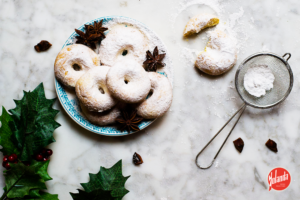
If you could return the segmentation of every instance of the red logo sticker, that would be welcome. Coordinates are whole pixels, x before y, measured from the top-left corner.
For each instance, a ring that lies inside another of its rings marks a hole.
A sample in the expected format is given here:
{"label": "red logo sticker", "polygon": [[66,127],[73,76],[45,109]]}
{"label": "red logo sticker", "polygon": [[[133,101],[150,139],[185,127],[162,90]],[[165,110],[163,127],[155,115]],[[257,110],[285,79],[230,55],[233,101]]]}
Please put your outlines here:
{"label": "red logo sticker", "polygon": [[273,188],[274,190],[281,191],[285,189],[289,186],[291,182],[291,178],[290,174],[286,169],[282,168],[273,168],[275,169],[271,170],[268,176],[269,190],[269,191]]}

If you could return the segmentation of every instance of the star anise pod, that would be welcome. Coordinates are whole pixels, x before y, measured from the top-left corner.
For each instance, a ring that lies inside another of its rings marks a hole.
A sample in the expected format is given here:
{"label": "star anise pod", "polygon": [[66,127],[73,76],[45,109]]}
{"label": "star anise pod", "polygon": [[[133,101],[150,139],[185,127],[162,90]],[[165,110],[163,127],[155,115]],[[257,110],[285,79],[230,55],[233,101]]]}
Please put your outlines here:
{"label": "star anise pod", "polygon": [[100,39],[105,38],[105,36],[104,32],[109,29],[105,27],[102,27],[103,19],[101,21],[97,23],[98,22],[94,21],[94,25],[88,25],[86,30],[88,30],[86,31],[90,34],[96,34]]}
{"label": "star anise pod", "polygon": [[137,116],[137,110],[134,111],[122,110],[122,112],[121,116],[116,119],[116,120],[118,124],[119,122],[121,131],[124,131],[126,128],[129,134],[130,133],[132,129],[132,131],[139,131],[140,129],[137,124],[141,122],[144,119],[141,117]]}
{"label": "star anise pod", "polygon": [[165,65],[162,61],[164,58],[166,54],[159,54],[159,52],[157,46],[156,46],[153,52],[153,56],[149,50],[146,53],[147,60],[143,62],[145,63],[142,63],[147,65],[146,70],[147,71],[156,71],[158,66],[158,65],[165,66]]}
{"label": "star anise pod", "polygon": [[86,33],[85,33],[77,29],[75,29],[75,32],[80,36],[76,36],[77,41],[75,42],[78,44],[82,44],[90,46],[92,49],[96,49],[96,47],[95,43],[99,41],[98,36],[95,34],[89,34],[88,30]]}

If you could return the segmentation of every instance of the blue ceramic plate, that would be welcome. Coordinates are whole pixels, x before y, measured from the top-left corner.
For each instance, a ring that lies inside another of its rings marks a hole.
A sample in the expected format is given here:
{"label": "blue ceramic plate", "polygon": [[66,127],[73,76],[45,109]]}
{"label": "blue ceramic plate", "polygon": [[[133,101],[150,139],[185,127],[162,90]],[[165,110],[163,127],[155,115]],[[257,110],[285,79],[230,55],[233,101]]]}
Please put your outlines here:
{"label": "blue ceramic plate", "polygon": [[[77,123],[84,128],[92,132],[103,135],[110,136],[122,136],[130,134],[126,131],[121,132],[117,127],[113,125],[109,126],[101,126],[95,125],[89,122],[85,117],[81,111],[78,100],[75,94],[75,91],[67,88],[60,83],[55,79],[55,86],[58,98],[64,109],[71,118]],[[148,28],[143,24],[133,19],[121,16],[109,16],[107,17],[101,17],[90,21],[84,24],[92,24],[96,21],[98,22],[103,19],[103,26],[108,28],[116,24],[120,24],[126,26],[131,25],[135,26],[141,30],[146,36],[152,44],[149,46],[152,48],[151,51],[153,50],[155,46],[159,46],[159,49],[163,50],[166,54],[164,61],[166,66],[162,68],[158,72],[168,77],[171,83],[173,82],[172,73],[171,61],[167,50],[165,46],[155,33]],[[74,44],[76,40],[75,37],[78,34],[74,31],[64,44],[62,48],[66,46]],[[144,120],[138,125],[141,130],[145,128],[151,124],[155,119],[151,120]],[[82,25],[77,29],[85,31],[84,25]],[[135,132],[131,132],[131,134]]]}

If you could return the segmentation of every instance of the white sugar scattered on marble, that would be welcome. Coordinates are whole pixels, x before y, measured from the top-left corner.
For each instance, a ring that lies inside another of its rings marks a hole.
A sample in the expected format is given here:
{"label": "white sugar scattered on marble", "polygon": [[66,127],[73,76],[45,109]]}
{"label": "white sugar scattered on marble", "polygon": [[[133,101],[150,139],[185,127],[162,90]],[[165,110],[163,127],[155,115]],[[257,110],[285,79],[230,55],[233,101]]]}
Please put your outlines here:
{"label": "white sugar scattered on marble", "polygon": [[272,89],[275,78],[270,68],[266,65],[254,65],[248,69],[244,77],[244,86],[247,92],[256,97],[260,97],[265,95],[267,91]]}
{"label": "white sugar scattered on marble", "polygon": [[[187,16],[192,17],[192,15],[197,14],[197,10],[202,13],[208,12],[217,15],[220,20],[219,24],[207,30],[203,30],[199,35],[195,35],[196,38],[200,36],[199,40],[192,38],[181,43],[180,42],[179,59],[184,65],[184,68],[193,68],[197,55],[204,50],[203,43],[209,39],[208,35],[211,30],[219,29],[235,40],[235,46],[238,57],[238,61],[243,58],[238,54],[243,54],[247,47],[252,44],[247,44],[252,32],[249,32],[249,24],[254,23],[254,17],[251,23],[246,15],[244,7],[233,4],[235,2],[230,0],[226,2],[217,0],[182,0],[180,3],[174,6],[170,15],[170,19],[174,33],[174,35],[183,34],[177,31],[180,30],[177,26],[182,23]],[[232,104],[233,103],[239,102],[239,98],[235,98],[237,95],[234,86],[228,87],[228,89],[223,87],[221,82],[213,82],[202,79],[202,76],[207,77],[201,73],[199,75],[199,80],[205,80],[201,82],[202,87],[208,87],[213,90],[217,89],[221,92],[225,91],[224,95],[220,95],[220,93],[214,97],[209,97],[214,104],[219,107]],[[219,111],[207,108],[207,110],[220,117]],[[193,40],[202,47],[198,48],[192,42]],[[231,7],[234,5],[235,8]],[[224,82],[224,77],[222,77],[223,80]],[[182,30],[184,29],[184,24]]]}

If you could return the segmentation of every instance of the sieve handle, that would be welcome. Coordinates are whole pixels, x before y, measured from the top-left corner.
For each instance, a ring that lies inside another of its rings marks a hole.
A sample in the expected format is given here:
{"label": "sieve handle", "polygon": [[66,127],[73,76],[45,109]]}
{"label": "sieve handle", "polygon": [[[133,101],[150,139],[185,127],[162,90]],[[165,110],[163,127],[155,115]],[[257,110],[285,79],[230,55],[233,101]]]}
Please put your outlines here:
{"label": "sieve handle", "polygon": [[286,59],[286,63],[291,57],[291,53],[286,53],[281,57],[285,58],[284,57],[288,56]]}
{"label": "sieve handle", "polygon": [[[213,164],[218,155],[222,149],[227,140],[231,134],[233,130],[237,124],[242,115],[245,110],[246,106],[245,102],[236,112],[224,125],[213,137],[204,147],[197,155],[195,160],[195,164],[196,164],[198,168],[202,169],[206,169],[210,168]],[[201,167],[198,163],[197,161],[199,156],[219,134],[227,125],[241,110],[240,116],[239,114],[238,118],[230,131],[223,143],[216,154],[212,161],[210,165],[206,167]]]}

